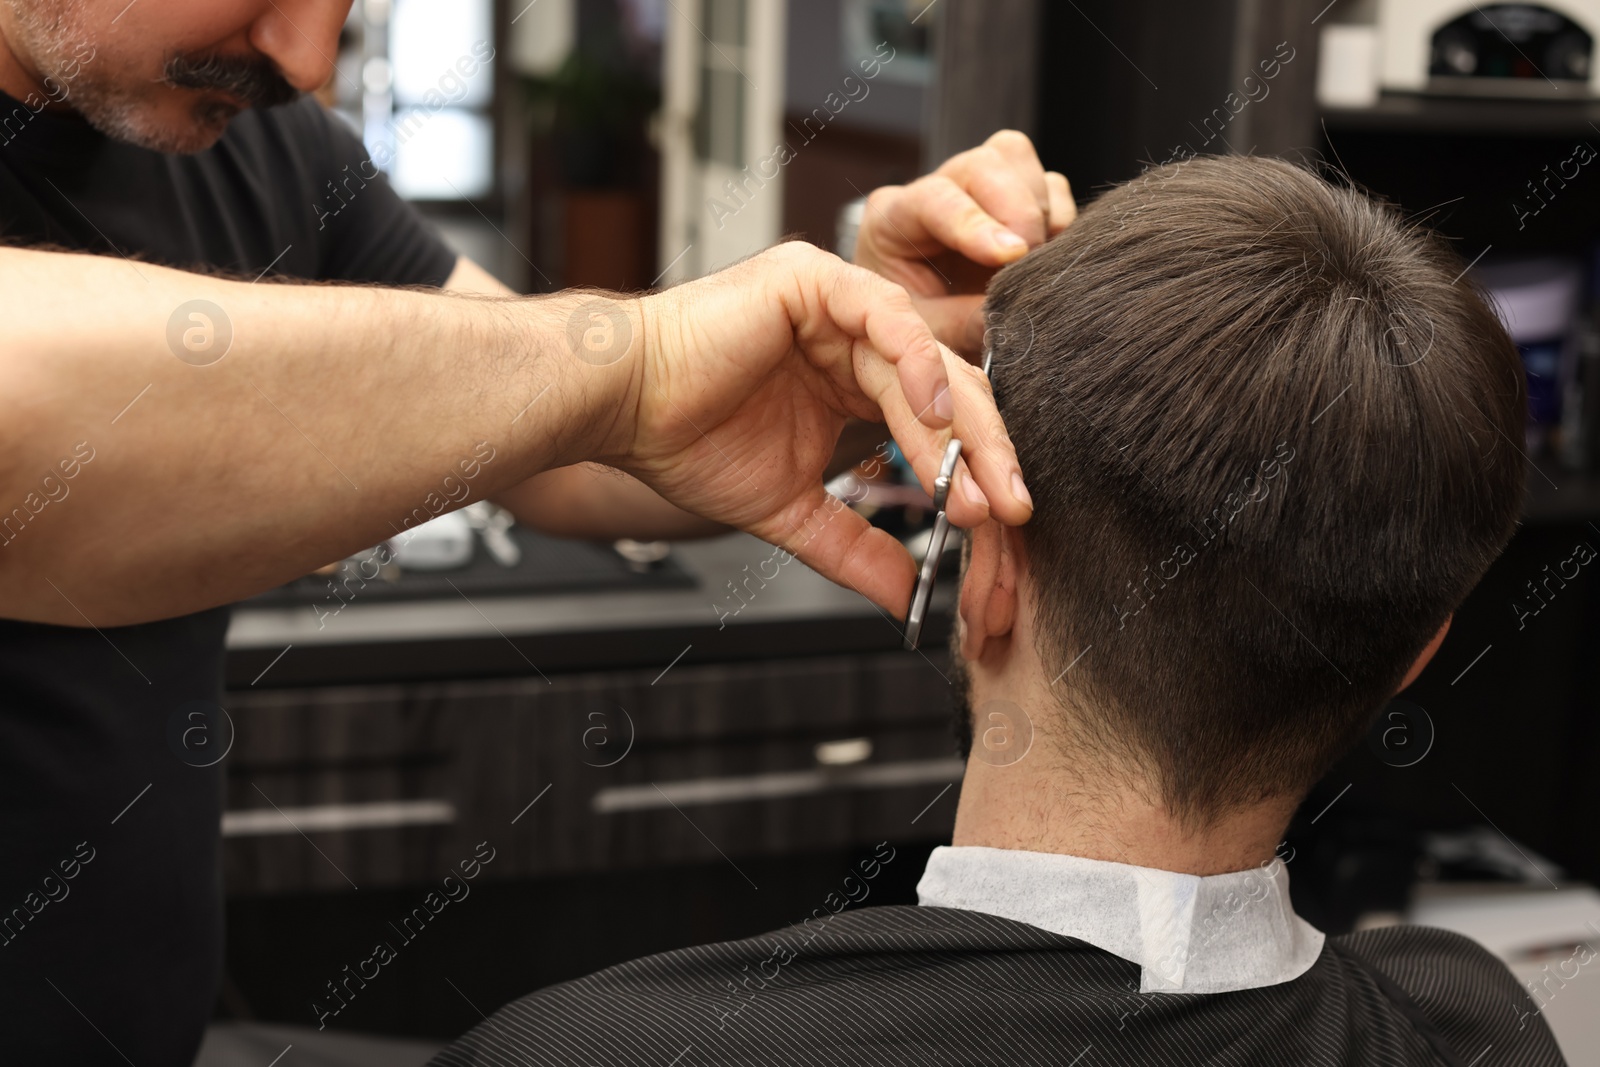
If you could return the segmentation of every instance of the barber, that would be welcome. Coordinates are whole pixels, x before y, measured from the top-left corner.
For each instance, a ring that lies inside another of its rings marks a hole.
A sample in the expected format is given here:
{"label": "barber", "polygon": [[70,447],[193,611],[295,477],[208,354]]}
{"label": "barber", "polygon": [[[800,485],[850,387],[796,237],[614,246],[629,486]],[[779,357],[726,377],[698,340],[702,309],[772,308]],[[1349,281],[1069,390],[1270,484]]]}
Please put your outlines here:
{"label": "barber", "polygon": [[[396,525],[470,469],[473,498],[496,497],[533,527],[591,537],[688,535],[731,526],[793,549],[808,565],[901,614],[914,572],[902,546],[846,509],[814,536],[796,536],[826,497],[821,480],[848,417],[885,422],[927,485],[952,432],[970,444],[950,505],[955,523],[1025,522],[1031,508],[985,382],[928,329],[971,355],[983,277],[1071,220],[1065,181],[1044,173],[1025,138],[1005,134],[907,188],[875,192],[858,244],[863,271],[803,245],[783,245],[721,273],[653,296],[567,294],[520,300],[445,245],[381,180],[371,181],[332,218],[322,208],[326,182],[367,165],[361,142],[303,93],[326,81],[350,0],[8,0],[0,6],[0,255],[0,296],[6,340],[0,363],[0,1049],[15,1062],[189,1064],[215,997],[221,956],[220,770],[186,766],[167,745],[170,715],[187,701],[219,699],[228,605],[396,534]],[[582,477],[573,464],[610,464],[629,477]]]}

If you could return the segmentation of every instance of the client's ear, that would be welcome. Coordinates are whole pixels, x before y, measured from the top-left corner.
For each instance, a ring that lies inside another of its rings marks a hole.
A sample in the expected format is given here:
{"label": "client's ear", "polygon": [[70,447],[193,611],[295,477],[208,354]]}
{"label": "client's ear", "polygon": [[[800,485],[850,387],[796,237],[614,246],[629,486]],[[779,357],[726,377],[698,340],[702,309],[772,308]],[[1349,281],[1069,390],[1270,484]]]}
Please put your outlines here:
{"label": "client's ear", "polygon": [[1449,630],[1453,617],[1453,613],[1444,623],[1417,658],[1406,674],[1397,691],[1402,691],[1411,685],[1422,672],[1437,652]]}
{"label": "client's ear", "polygon": [[1016,550],[1016,532],[992,518],[968,532],[968,558],[960,593],[959,610],[961,625],[961,655],[966,661],[976,663],[981,659],[989,642],[1007,638],[1013,628],[1017,606],[1018,557]]}

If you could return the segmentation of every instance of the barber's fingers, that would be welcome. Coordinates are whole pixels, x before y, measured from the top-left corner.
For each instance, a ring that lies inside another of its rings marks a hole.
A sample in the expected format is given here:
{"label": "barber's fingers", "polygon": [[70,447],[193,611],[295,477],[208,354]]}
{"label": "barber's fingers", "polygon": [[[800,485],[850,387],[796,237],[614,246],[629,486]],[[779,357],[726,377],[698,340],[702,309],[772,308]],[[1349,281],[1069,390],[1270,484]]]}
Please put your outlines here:
{"label": "barber's fingers", "polygon": [[[871,415],[856,402],[863,398],[874,406],[930,493],[950,436],[962,438],[971,474],[953,487],[949,512],[956,525],[973,526],[993,514],[1006,524],[1021,524],[1031,516],[1031,502],[1021,484],[1019,463],[999,417],[987,379],[979,369],[939,343],[914,308],[906,291],[862,268],[851,266],[808,245],[786,245],[773,252],[785,256],[796,277],[808,279],[787,297],[797,343],[810,354],[814,350],[853,415]],[[849,366],[829,354],[840,331],[851,339]]]}
{"label": "barber's fingers", "polygon": [[934,173],[901,189],[884,189],[876,199],[869,199],[869,209],[880,210],[893,233],[920,255],[947,248],[985,266],[998,267],[1020,258],[1028,249],[1044,242],[1052,233],[1051,216],[1055,192],[1029,138],[1017,131],[1000,131],[981,146],[953,156]]}
{"label": "barber's fingers", "polygon": [[817,485],[772,519],[773,529],[755,531],[835,583],[855,589],[898,619],[904,619],[916,581],[917,567],[905,547],[886,531],[873,527],[865,518]]}
{"label": "barber's fingers", "polygon": [[1045,176],[1049,200],[1049,236],[1053,237],[1067,229],[1077,216],[1077,209],[1067,177],[1057,172],[1048,172]]}
{"label": "barber's fingers", "polygon": [[955,350],[970,361],[980,361],[986,324],[982,312],[985,297],[980,294],[959,294],[945,297],[913,298],[913,304],[940,342]]}
{"label": "barber's fingers", "polygon": [[1015,129],[1003,129],[990,136],[982,147],[993,151],[1003,158],[1011,169],[1028,181],[1030,186],[1041,201],[1041,207],[1045,193],[1043,179],[1045,171],[1032,140],[1025,134]]}
{"label": "barber's fingers", "polygon": [[1020,258],[1028,249],[1027,241],[989,214],[954,178],[944,173],[925,176],[905,187],[878,188],[868,197],[863,227],[871,226],[887,248],[901,258],[935,256],[949,248],[975,262],[996,267]]}
{"label": "barber's fingers", "polygon": [[[951,353],[946,359],[957,416],[951,432],[963,441],[961,468],[951,494],[950,516],[955,525],[971,528],[991,516],[1008,525],[1020,525],[1032,517],[1033,503],[1022,476],[1018,457],[996,406],[990,382],[981,369]],[[980,487],[989,507],[971,506],[961,486],[962,475]],[[931,479],[924,488],[932,489]]]}
{"label": "barber's fingers", "polygon": [[932,431],[916,422],[897,389],[880,389],[876,397],[890,432],[914,469],[924,490],[931,494],[948,442],[953,435],[963,441],[962,459],[948,496],[947,508],[952,522],[961,527],[973,527],[991,516],[1009,525],[1020,525],[1032,516],[1032,503],[1020,476],[1020,465],[994,403],[989,384],[981,370],[945,348],[945,360],[955,416],[948,432]]}
{"label": "barber's fingers", "polygon": [[1020,249],[1005,260],[980,262],[997,266],[1019,257],[1024,252],[1046,240],[1048,195],[1040,168],[1037,184],[1028,176],[1010,168],[994,149],[982,148],[952,160],[940,174],[953,179],[972,198],[987,215],[1020,240]]}
{"label": "barber's fingers", "polygon": [[[899,392],[919,423],[926,427],[942,428],[950,425],[956,414],[942,348],[916,310],[906,290],[873,277],[873,289],[888,288],[875,299],[868,299],[864,319],[865,333],[877,355],[894,365]],[[867,296],[863,285],[861,295]]]}
{"label": "barber's fingers", "polygon": [[[894,392],[924,427],[943,428],[950,424],[955,409],[949,397],[947,372],[940,346],[902,287],[802,242],[791,242],[765,254],[785,257],[801,284],[787,291],[788,311],[798,345],[816,363],[819,359],[853,413],[867,418],[872,413],[851,400],[861,396],[877,405],[887,393]],[[845,349],[835,349],[831,343],[842,332],[851,342]],[[822,354],[848,350],[851,359],[836,359]]]}
{"label": "barber's fingers", "polygon": [[989,213],[1027,240],[1031,247],[1046,239],[1050,199],[1045,170],[1030,139],[1016,130],[1002,130],[991,136],[982,146],[954,157],[938,170],[956,177],[973,194]]}

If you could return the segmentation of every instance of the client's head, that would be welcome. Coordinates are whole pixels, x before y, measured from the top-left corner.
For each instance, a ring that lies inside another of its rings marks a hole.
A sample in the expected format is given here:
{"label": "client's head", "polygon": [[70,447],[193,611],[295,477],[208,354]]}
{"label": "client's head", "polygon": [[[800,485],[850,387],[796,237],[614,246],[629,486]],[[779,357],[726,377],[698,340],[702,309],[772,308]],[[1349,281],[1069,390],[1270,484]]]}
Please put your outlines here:
{"label": "client's head", "polygon": [[987,302],[996,396],[1037,505],[1030,524],[1013,530],[991,522],[968,535],[954,649],[967,743],[977,734],[963,792],[956,842],[1061,851],[1205,874],[1238,868],[1266,857],[1303,794],[1367,730],[1379,708],[1423,669],[1460,603],[1512,535],[1523,493],[1524,375],[1515,349],[1451,250],[1383,205],[1286,162],[1229,156],[1164,166],[1102,195],[1063,235],[995,277]]}

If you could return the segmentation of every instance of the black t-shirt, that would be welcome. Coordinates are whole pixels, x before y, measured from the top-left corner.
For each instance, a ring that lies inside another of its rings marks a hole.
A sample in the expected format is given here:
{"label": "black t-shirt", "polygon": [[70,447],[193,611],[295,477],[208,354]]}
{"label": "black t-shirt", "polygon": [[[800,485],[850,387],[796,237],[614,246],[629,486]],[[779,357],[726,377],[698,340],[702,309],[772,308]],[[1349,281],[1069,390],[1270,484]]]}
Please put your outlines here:
{"label": "black t-shirt", "polygon": [[1535,1002],[1500,961],[1464,936],[1422,927],[1396,927],[1328,939],[1312,968],[1288,983],[1216,994],[1139,993],[1140,967],[1081,941],[990,914],[895,905],[830,915],[750,940],[686,948],[628,963],[512,1001],[437,1056],[430,1067],[549,1067],[603,1063],[615,1067],[734,1065],[1017,1065],[1191,1064],[1427,1067],[1562,1067],[1562,1055]]}
{"label": "black t-shirt", "polygon": [[[185,1065],[191,1063],[217,991],[222,941],[219,827],[223,791],[220,765],[196,768],[169,739],[169,722],[191,701],[220,702],[226,607],[182,618],[101,631],[0,620],[0,1061],[22,1063]],[[164,155],[112,141],[73,117],[38,112],[0,93],[0,235],[10,245],[50,244],[191,269],[393,284],[444,284],[457,258],[373,170],[358,137],[309,97],[274,110],[243,113],[213,148],[188,156]]]}

